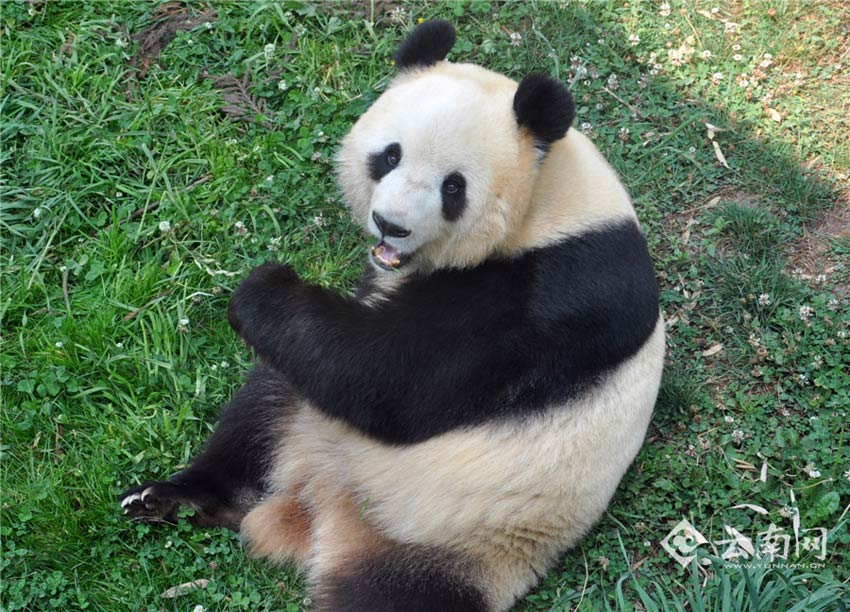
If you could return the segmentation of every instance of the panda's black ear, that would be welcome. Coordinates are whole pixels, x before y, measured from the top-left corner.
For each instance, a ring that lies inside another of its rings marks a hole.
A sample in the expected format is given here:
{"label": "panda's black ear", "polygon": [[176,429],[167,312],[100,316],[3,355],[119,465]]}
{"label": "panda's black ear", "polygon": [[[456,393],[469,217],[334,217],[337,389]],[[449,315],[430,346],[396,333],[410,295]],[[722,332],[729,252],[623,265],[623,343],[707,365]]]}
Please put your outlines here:
{"label": "panda's black ear", "polygon": [[513,108],[518,125],[528,129],[534,137],[536,146],[546,152],[552,143],[565,135],[573,120],[575,113],[575,106],[571,95],[564,85],[544,74],[530,74],[523,79],[519,85],[513,101]]}
{"label": "panda's black ear", "polygon": [[396,51],[393,57],[396,67],[401,70],[431,66],[445,59],[455,42],[456,36],[454,28],[447,20],[430,20],[418,25],[408,36]]}

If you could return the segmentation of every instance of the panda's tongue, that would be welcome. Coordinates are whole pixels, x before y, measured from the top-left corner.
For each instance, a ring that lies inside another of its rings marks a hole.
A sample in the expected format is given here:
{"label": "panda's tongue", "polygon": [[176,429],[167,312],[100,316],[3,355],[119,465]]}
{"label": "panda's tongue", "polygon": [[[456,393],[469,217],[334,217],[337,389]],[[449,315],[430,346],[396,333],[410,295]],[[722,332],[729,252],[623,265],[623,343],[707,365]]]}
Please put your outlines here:
{"label": "panda's tongue", "polygon": [[377,259],[388,268],[395,268],[399,266],[402,258],[399,251],[382,240],[372,249],[372,253],[376,259]]}

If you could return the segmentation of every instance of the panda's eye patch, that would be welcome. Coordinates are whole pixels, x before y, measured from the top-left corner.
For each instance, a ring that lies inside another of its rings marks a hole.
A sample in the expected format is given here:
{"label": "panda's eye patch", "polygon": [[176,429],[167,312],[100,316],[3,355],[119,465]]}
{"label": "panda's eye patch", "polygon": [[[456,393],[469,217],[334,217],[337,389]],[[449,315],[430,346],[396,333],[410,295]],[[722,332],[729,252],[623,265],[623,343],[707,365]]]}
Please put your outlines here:
{"label": "panda's eye patch", "polygon": [[402,156],[401,147],[399,143],[391,143],[383,151],[369,155],[369,174],[373,181],[379,181],[396,167],[400,163]]}
{"label": "panda's eye patch", "polygon": [[461,216],[466,206],[466,181],[463,175],[458,172],[453,172],[445,177],[441,186],[442,206],[442,212],[445,219],[449,221],[455,221]]}

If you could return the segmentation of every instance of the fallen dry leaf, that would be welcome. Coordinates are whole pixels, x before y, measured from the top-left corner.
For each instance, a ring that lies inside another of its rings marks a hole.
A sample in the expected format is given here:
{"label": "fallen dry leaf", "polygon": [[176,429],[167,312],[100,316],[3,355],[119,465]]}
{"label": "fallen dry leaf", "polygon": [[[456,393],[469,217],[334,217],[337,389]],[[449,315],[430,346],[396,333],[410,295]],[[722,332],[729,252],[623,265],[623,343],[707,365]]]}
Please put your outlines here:
{"label": "fallen dry leaf", "polygon": [[193,590],[206,588],[210,581],[209,579],[199,579],[181,584],[170,588],[163,592],[159,597],[169,599],[179,597]]}
{"label": "fallen dry leaf", "polygon": [[717,159],[724,167],[728,169],[730,168],[720,147],[716,140],[711,140],[714,150],[715,155]]}
{"label": "fallen dry leaf", "polygon": [[767,108],[767,111],[766,111],[772,120],[778,123],[781,123],[782,119],[782,117],[779,112],[772,108]]}
{"label": "fallen dry leaf", "polygon": [[700,354],[705,357],[708,357],[716,354],[723,350],[723,343],[718,343],[705,350]]}
{"label": "fallen dry leaf", "polygon": [[733,509],[741,509],[746,508],[755,511],[760,514],[767,515],[770,513],[764,508],[754,504],[744,503],[740,504],[730,507]]}

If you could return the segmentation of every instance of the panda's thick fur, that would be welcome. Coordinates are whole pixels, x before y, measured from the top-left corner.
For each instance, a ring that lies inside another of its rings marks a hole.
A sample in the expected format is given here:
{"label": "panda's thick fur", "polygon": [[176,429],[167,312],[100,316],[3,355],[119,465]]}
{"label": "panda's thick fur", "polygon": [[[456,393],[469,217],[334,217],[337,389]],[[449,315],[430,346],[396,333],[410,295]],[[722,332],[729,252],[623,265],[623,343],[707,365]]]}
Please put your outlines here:
{"label": "panda's thick fur", "polygon": [[195,508],[194,522],[238,529],[252,555],[296,563],[308,575],[314,609],[328,612],[451,611],[503,611],[530,589],[565,550],[580,540],[599,518],[642,443],[663,371],[664,336],[653,269],[630,199],[611,168],[587,138],[570,128],[574,107],[566,88],[547,76],[531,75],[519,83],[477,66],[444,61],[455,37],[449,23],[434,20],[418,27],[395,54],[399,74],[344,139],[338,158],[340,184],[352,212],[379,241],[372,251],[370,268],[355,298],[304,283],[287,267],[270,263],[252,272],[236,291],[228,309],[231,323],[263,362],[223,412],[218,428],[192,466],[163,482],[147,482],[123,494],[124,512],[142,520],[172,521],[181,505]]}

